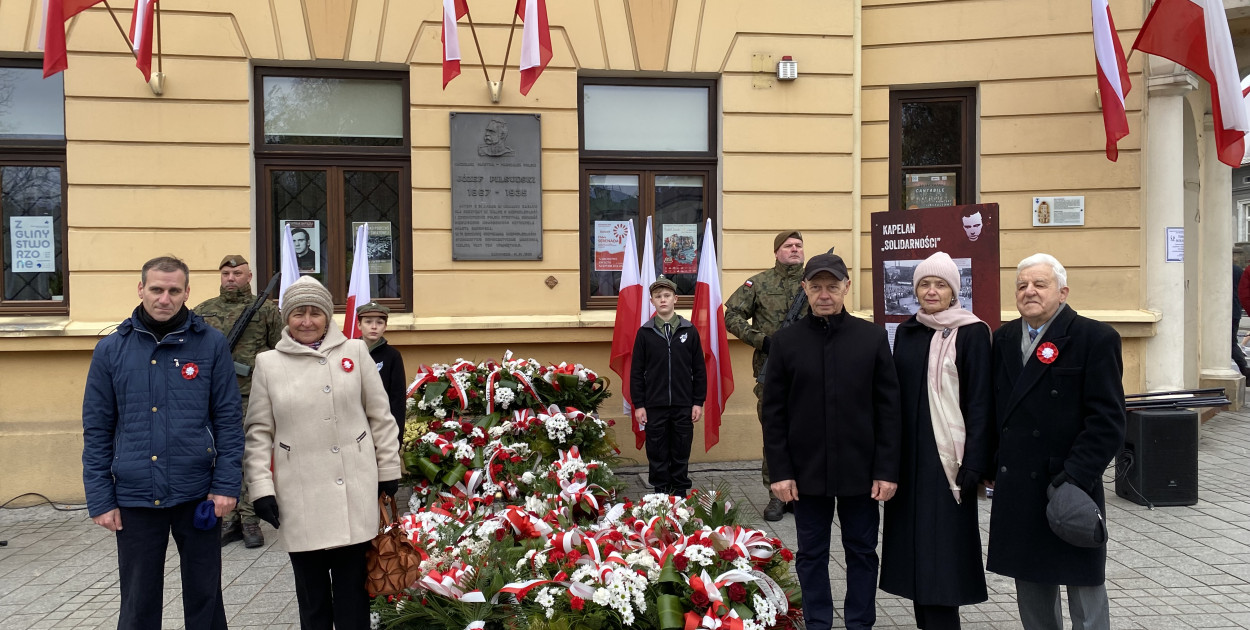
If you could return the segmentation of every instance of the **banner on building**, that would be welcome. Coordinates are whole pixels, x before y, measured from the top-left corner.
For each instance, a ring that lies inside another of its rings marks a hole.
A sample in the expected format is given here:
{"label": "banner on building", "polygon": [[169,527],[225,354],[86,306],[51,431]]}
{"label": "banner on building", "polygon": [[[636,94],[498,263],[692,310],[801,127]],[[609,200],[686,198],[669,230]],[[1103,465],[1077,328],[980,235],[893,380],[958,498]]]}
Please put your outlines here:
{"label": "banner on building", "polygon": [[959,299],[963,308],[969,309],[993,328],[999,327],[1001,314],[998,204],[978,204],[872,213],[872,240],[874,320],[887,326],[892,344],[895,328],[914,314],[919,307],[913,288],[912,278],[915,267],[926,258],[939,251],[948,253],[960,269]]}

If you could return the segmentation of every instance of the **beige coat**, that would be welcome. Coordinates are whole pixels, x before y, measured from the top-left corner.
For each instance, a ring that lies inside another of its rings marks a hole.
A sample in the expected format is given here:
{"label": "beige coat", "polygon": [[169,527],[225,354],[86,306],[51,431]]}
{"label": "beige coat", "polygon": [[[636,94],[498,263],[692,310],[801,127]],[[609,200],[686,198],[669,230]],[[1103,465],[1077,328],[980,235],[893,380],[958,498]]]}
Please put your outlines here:
{"label": "beige coat", "polygon": [[[397,425],[389,410],[388,397],[364,341],[347,339],[330,319],[330,329],[318,351],[296,342],[285,327],[275,352],[258,354],[246,422],[245,473],[252,500],[275,494],[280,514],[280,528],[288,552],[296,552],[332,548],[369,541],[378,534],[378,481],[401,478]],[[344,360],[351,361],[351,370],[345,367]]]}

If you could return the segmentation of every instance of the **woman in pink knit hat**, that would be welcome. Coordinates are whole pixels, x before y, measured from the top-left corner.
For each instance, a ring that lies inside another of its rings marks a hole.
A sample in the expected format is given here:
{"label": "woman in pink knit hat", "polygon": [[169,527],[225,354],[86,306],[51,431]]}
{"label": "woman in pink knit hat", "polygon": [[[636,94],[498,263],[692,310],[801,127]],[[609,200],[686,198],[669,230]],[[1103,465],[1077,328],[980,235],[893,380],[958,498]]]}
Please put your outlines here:
{"label": "woman in pink knit hat", "polygon": [[993,411],[990,366],[990,328],[959,304],[960,272],[952,258],[939,251],[918,264],[912,282],[920,310],[897,329],[893,352],[900,385],[903,425],[898,492],[885,506],[880,587],[884,591],[912,600],[918,628],[940,630],[960,627],[958,607],[987,601],[977,509],[977,489],[990,463],[989,429]]}

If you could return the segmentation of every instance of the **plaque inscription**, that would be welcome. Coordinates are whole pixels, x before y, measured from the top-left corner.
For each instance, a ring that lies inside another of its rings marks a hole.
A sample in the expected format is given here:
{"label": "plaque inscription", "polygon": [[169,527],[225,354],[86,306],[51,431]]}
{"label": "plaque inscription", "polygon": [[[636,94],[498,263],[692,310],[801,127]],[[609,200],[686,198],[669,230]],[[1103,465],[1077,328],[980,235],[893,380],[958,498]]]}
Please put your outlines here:
{"label": "plaque inscription", "polygon": [[453,260],[542,260],[541,161],[540,119],[537,114],[453,113],[450,121]]}

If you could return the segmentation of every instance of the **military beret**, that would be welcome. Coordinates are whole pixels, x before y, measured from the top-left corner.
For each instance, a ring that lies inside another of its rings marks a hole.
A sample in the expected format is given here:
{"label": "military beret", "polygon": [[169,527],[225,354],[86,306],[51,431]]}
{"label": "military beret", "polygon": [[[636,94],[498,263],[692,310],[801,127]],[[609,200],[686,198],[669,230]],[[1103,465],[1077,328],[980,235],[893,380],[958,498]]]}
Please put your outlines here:
{"label": "military beret", "polygon": [[803,237],[800,231],[794,230],[790,230],[786,231],[783,231],[777,234],[774,240],[774,253],[790,238],[795,238],[802,241]]}
{"label": "military beret", "polygon": [[219,265],[219,270],[224,267],[228,266],[232,267],[236,267],[249,264],[247,260],[242,255],[234,254],[224,256]]}

